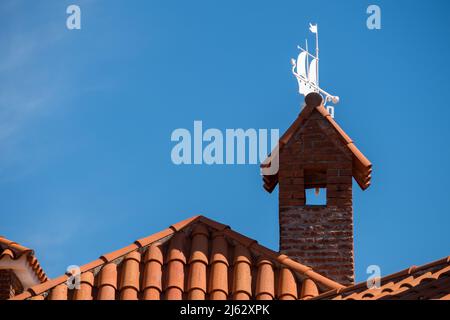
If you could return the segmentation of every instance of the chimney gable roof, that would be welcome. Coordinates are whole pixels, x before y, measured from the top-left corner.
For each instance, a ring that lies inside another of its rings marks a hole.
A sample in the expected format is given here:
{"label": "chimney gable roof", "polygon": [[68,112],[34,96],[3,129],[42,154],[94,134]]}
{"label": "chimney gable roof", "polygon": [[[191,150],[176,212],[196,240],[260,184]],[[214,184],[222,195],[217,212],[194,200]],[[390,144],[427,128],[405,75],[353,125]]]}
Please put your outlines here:
{"label": "chimney gable roof", "polygon": [[359,150],[355,145],[352,140],[331,116],[324,106],[322,104],[315,107],[308,105],[305,106],[297,118],[282,136],[279,140],[279,143],[274,150],[262,164],[264,188],[270,193],[273,191],[278,183],[278,174],[264,174],[264,168],[270,167],[274,157],[278,157],[283,151],[285,147],[296,133],[300,130],[315,112],[318,112],[331,126],[337,134],[338,138],[343,144],[351,152],[353,164],[352,174],[358,184],[361,188],[363,190],[367,189],[371,183],[372,164]]}

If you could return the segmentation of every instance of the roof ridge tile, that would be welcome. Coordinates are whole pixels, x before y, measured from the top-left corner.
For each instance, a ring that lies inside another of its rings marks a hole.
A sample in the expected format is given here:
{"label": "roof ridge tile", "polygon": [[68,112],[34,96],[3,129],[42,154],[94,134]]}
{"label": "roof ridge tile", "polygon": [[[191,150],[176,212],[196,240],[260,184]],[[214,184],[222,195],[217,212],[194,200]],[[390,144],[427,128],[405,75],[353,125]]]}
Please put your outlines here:
{"label": "roof ridge tile", "polygon": [[173,229],[175,232],[179,231],[188,225],[196,221],[197,220],[201,219],[202,216],[200,215],[196,215],[198,216],[194,216],[179,222],[171,225],[170,226],[169,228]]}

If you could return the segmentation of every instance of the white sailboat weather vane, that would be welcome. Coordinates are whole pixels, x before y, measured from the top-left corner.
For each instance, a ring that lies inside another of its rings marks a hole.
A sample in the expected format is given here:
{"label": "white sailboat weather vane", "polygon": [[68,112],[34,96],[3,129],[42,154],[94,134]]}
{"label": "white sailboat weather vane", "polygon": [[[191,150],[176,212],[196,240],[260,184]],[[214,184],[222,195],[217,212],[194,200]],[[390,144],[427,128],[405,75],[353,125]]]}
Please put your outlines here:
{"label": "white sailboat weather vane", "polygon": [[[318,29],[318,25],[310,24],[309,30],[316,36],[316,54],[314,55],[308,51],[308,43],[306,39],[306,48],[304,49],[299,46],[298,47],[301,51],[298,56],[297,60],[293,59],[291,61],[293,67],[292,72],[298,81],[299,89],[299,93],[305,96],[312,92],[316,92],[324,95],[325,97],[324,106],[328,102],[335,104],[339,103],[339,97],[332,95],[319,87],[319,52]],[[326,108],[334,118],[334,107],[330,106]],[[312,59],[310,64],[309,62],[310,58]]]}

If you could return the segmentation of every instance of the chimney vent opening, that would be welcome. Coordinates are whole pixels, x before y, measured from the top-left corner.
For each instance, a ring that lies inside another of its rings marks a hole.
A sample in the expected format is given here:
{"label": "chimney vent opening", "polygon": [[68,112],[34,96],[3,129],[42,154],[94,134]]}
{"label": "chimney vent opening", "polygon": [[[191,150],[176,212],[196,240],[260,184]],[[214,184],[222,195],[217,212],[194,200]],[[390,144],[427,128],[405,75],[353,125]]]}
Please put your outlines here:
{"label": "chimney vent opening", "polygon": [[327,201],[326,188],[310,188],[312,189],[307,189],[305,190],[306,202],[306,206],[325,206],[327,205]]}

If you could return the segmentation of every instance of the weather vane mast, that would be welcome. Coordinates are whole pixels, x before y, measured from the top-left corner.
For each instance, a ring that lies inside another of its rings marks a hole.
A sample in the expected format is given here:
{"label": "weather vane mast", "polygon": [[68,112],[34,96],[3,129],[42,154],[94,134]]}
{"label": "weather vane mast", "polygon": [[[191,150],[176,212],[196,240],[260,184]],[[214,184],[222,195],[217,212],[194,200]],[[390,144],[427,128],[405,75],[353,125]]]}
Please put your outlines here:
{"label": "weather vane mast", "polygon": [[[298,56],[297,60],[293,59],[291,61],[293,67],[292,72],[298,81],[299,89],[299,93],[305,96],[312,92],[322,93],[325,97],[325,101],[324,104],[331,102],[335,104],[339,103],[339,97],[332,95],[320,88],[319,83],[319,48],[318,29],[318,25],[309,24],[309,30],[316,36],[316,51],[315,56],[308,51],[308,44],[307,39],[305,49],[299,46],[298,47],[301,51]],[[330,106],[326,108],[334,118],[334,107]],[[312,59],[310,64],[308,61]]]}

